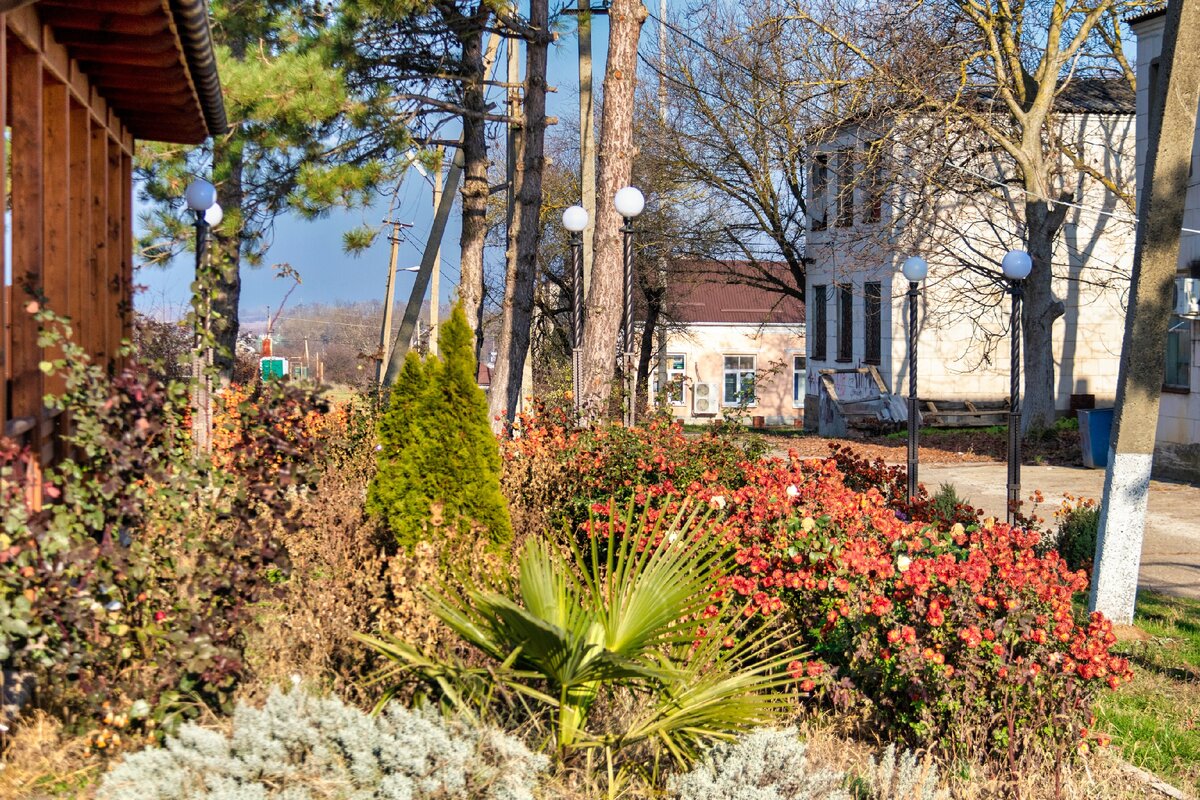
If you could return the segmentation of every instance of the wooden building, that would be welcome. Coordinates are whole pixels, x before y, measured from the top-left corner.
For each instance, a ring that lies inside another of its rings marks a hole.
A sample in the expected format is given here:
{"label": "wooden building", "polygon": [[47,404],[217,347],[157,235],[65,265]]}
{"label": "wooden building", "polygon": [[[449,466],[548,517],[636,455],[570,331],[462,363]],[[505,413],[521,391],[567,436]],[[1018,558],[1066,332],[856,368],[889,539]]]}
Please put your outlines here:
{"label": "wooden building", "polygon": [[197,144],[227,128],[205,0],[0,0],[0,111],[6,135],[0,141],[0,160],[8,166],[8,212],[0,217],[4,282],[0,360],[4,381],[0,407],[4,435],[32,446],[44,463],[53,459],[57,420],[43,405],[44,394],[55,387],[38,367],[46,356],[38,345],[37,324],[27,311],[30,301],[40,294],[51,309],[72,319],[76,339],[97,362],[115,370],[121,340],[130,336],[132,316],[132,173],[135,139]]}

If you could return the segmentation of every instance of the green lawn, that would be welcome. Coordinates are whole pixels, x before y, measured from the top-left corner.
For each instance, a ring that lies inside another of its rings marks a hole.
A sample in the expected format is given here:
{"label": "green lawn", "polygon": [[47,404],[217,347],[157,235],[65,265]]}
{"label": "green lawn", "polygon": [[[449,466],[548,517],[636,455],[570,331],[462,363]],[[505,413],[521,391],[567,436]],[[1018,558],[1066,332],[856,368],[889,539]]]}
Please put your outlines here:
{"label": "green lawn", "polygon": [[1132,682],[1114,693],[1106,693],[1097,705],[1098,728],[1113,737],[1113,743],[1129,761],[1158,775],[1179,788],[1200,795],[1200,601],[1176,598],[1144,591],[1139,593],[1134,625],[1148,637],[1140,641],[1122,641],[1117,648],[1131,659],[1136,676]]}

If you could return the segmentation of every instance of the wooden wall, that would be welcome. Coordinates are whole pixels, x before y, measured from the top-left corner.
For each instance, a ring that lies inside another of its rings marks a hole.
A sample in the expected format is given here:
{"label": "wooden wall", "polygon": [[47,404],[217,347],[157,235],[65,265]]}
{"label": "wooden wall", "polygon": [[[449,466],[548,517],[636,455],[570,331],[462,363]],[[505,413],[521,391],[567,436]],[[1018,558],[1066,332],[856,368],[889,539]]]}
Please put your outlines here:
{"label": "wooden wall", "polygon": [[97,363],[111,370],[119,368],[118,353],[122,339],[130,336],[132,319],[132,138],[46,26],[41,25],[33,6],[0,15],[0,114],[10,135],[0,146],[0,156],[9,159],[11,186],[11,231],[3,231],[4,217],[0,214],[0,235],[11,238],[11,264],[6,264],[2,314],[4,333],[0,353],[5,388],[0,394],[0,416],[7,436],[26,440],[46,463],[55,457],[55,430],[63,425],[43,405],[44,395],[62,388],[58,379],[44,375],[38,364],[61,354],[38,347],[38,326],[26,309],[34,298],[25,287],[32,287],[55,313],[70,318],[75,338]]}

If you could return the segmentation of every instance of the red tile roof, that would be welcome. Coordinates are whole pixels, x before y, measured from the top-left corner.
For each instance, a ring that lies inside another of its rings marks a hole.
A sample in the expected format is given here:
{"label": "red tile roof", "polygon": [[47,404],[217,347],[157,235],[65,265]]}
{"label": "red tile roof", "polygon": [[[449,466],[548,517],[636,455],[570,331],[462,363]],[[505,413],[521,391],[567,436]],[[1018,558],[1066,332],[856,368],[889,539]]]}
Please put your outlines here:
{"label": "red tile roof", "polygon": [[[753,284],[730,282],[734,278],[717,279],[712,275],[713,269],[702,269],[701,275],[674,283],[668,288],[666,313],[672,321],[684,324],[708,323],[745,324],[781,323],[799,325],[805,322],[805,306],[797,297],[763,287],[761,277]],[[778,280],[789,285],[792,281],[783,264],[778,264]],[[735,274],[739,271],[737,262],[729,262],[727,271]]]}

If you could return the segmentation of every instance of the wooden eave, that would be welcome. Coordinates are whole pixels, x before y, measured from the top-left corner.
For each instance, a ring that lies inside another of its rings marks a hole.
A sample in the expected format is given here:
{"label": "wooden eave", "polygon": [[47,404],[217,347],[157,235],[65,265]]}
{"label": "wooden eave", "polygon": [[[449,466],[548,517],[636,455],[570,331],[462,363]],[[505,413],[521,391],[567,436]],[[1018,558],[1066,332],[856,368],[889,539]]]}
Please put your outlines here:
{"label": "wooden eave", "polygon": [[[9,13],[9,28],[35,50],[63,52],[68,74],[77,71],[134,138],[186,144],[201,144],[208,136],[225,132],[224,112],[207,25],[207,10],[204,0],[41,0]],[[193,72],[197,63],[204,63],[212,75],[199,76]],[[202,35],[196,36],[197,22],[195,16],[203,22]],[[189,25],[189,30],[181,31],[181,24]]]}

